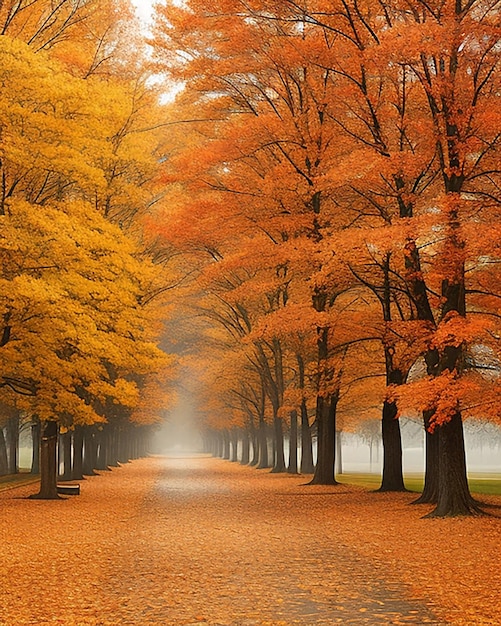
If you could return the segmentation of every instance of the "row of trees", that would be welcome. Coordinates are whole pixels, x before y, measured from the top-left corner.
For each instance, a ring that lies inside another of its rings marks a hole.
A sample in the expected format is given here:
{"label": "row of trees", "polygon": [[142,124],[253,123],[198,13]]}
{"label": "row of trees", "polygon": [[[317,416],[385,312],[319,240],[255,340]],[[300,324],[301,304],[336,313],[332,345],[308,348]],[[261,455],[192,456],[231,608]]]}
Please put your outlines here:
{"label": "row of trees", "polygon": [[303,454],[309,463],[310,427],[313,418],[318,438],[318,457],[313,482],[334,483],[335,426],[349,429],[362,419],[380,413],[384,446],[383,490],[403,490],[399,413],[422,414],[427,443],[426,482],[421,501],[435,504],[434,516],[478,513],[479,509],[468,490],[462,420],[469,416],[500,421],[499,249],[501,184],[500,17],[496,0],[378,0],[209,0],[158,4],[152,44],[157,70],[184,87],[170,111],[171,149],[164,162],[164,183],[169,186],[169,206],[152,220],[149,228],[162,237],[166,250],[181,253],[178,269],[191,272],[192,280],[184,285],[182,319],[189,352],[185,364],[200,382],[200,414],[207,428],[220,432],[238,426],[252,435],[264,466],[267,447],[260,436],[268,419],[274,425],[274,471],[284,471],[283,428],[286,422],[294,440],[298,420],[302,425]]}
{"label": "row of trees", "polygon": [[65,473],[81,474],[83,433],[86,429],[86,461],[95,467],[137,454],[142,446],[122,446],[122,452],[110,451],[134,424],[138,440],[144,427],[159,419],[160,412],[169,400],[168,380],[173,361],[159,347],[165,313],[159,294],[165,290],[169,279],[163,265],[143,240],[141,219],[161,196],[157,178],[159,156],[164,138],[155,128],[160,118],[158,96],[149,85],[144,63],[144,47],[129,3],[118,0],[62,0],[56,3],[45,0],[14,0],[0,3],[0,301],[0,427],[0,468],[16,471],[15,444],[6,456],[3,426],[15,432],[20,422],[33,422],[35,456],[41,435],[41,497],[56,497],[56,444],[59,430],[64,441]]}

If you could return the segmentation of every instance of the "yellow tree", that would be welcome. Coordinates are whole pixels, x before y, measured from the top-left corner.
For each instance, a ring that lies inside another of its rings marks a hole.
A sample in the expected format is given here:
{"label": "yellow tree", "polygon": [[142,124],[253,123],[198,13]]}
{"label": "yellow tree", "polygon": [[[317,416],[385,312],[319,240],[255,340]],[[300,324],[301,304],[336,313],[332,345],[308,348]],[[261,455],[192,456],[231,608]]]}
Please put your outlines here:
{"label": "yellow tree", "polygon": [[[140,190],[133,196],[132,189],[151,180],[154,157],[138,159],[145,165],[137,166],[138,143],[129,142],[129,162],[122,153],[120,165],[134,173],[118,192],[110,193],[109,163],[116,163],[117,153],[111,141],[131,117],[131,91],[122,84],[73,76],[41,50],[36,55],[28,45],[6,35],[1,39],[2,71],[5,88],[0,98],[2,191],[2,256],[4,260],[2,278],[7,288],[2,308],[4,356],[10,356],[3,373],[3,390],[27,395],[30,410],[46,421],[52,448],[57,420],[67,425],[91,423],[104,420],[103,407],[113,404],[131,408],[139,403],[141,387],[137,382],[169,365],[156,346],[158,322],[147,313],[153,294],[159,290],[160,273],[147,261],[144,252],[105,219],[99,197],[131,196],[126,209],[133,213],[145,208],[147,194]],[[54,466],[46,467],[41,494],[54,496]],[[101,124],[102,113],[113,99],[114,123]]]}
{"label": "yellow tree", "polygon": [[4,216],[2,232],[5,238],[2,254],[4,265],[2,307],[4,320],[2,350],[2,385],[7,403],[13,394],[22,395],[17,404],[46,423],[49,431],[57,421],[67,427],[106,421],[107,415],[102,409],[110,403],[127,407],[138,406],[141,394],[134,377],[162,371],[169,363],[156,345],[158,338],[153,331],[152,323],[139,301],[149,278],[145,266],[134,258],[134,247],[118,229],[84,203],[66,204],[62,207],[44,206],[43,212],[34,213],[32,205],[11,199],[8,215]]}

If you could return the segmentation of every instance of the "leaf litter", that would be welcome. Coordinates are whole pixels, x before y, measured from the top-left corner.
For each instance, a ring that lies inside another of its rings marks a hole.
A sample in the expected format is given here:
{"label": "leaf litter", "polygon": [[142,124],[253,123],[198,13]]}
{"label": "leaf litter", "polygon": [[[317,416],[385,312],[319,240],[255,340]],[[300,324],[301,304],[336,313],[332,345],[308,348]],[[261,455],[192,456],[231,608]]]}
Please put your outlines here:
{"label": "leaf litter", "polygon": [[[276,474],[209,457],[183,458],[149,457],[82,481],[81,495],[60,501],[34,501],[25,498],[37,488],[35,484],[1,493],[0,538],[0,626],[48,625],[83,626],[149,625],[180,626],[273,626],[351,624],[419,624],[492,625],[501,623],[501,608],[498,591],[501,587],[500,549],[501,519],[497,517],[422,519],[431,507],[409,505],[416,494],[371,493],[359,487],[305,485],[305,477]],[[496,514],[501,498],[487,495],[483,498]]]}

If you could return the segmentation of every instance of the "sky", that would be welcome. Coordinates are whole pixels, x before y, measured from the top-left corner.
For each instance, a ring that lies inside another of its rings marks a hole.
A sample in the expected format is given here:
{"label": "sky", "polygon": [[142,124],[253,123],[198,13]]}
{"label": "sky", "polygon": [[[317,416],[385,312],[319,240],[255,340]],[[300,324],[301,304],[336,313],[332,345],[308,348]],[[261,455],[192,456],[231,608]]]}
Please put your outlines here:
{"label": "sky", "polygon": [[146,22],[148,21],[151,16],[152,8],[152,4],[157,0],[132,0],[132,4],[136,7],[136,11],[139,17]]}

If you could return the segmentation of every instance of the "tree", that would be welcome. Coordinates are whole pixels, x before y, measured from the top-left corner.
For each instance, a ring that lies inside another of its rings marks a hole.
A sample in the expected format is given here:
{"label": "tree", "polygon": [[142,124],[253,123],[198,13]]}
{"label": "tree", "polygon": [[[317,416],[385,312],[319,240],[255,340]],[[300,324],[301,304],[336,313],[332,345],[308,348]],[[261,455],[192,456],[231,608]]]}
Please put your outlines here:
{"label": "tree", "polygon": [[[397,6],[343,2],[269,3],[261,0],[250,5],[231,0],[160,7],[154,43],[160,65],[174,80],[189,81],[177,104],[178,124],[190,123],[194,129],[169,162],[169,182],[176,181],[178,193],[196,190],[190,207],[201,198],[219,245],[222,235],[217,226],[225,222],[239,229],[231,248],[232,270],[252,267],[252,276],[238,278],[253,293],[243,310],[252,318],[251,335],[266,317],[294,303],[306,304],[304,323],[315,323],[317,358],[316,421],[323,444],[316,480],[333,481],[333,426],[343,387],[356,379],[343,364],[362,342],[381,341],[387,391],[381,403],[385,451],[382,490],[403,489],[398,413],[416,385],[429,391],[420,397],[427,430],[429,467],[424,499],[439,500],[436,515],[476,512],[467,487],[461,429],[461,405],[488,381],[466,374],[465,363],[479,363],[465,351],[468,341],[476,354],[495,351],[491,307],[496,297],[495,285],[485,283],[484,268],[499,252],[489,236],[487,257],[482,255],[467,221],[484,226],[493,219],[489,208],[499,203],[498,134],[496,127],[497,10],[487,3]],[[345,325],[342,303],[355,293],[360,306],[349,311],[373,329],[374,296],[380,307],[378,331],[364,336]],[[246,253],[250,242],[275,258],[257,269]],[[197,246],[210,254],[217,267],[228,251],[199,237]],[[405,384],[412,365],[422,356],[426,365],[427,380]],[[256,306],[258,293],[282,297],[278,307]],[[272,335],[263,334],[269,349],[267,364],[277,363]],[[279,290],[271,291],[269,285],[279,274],[283,282]],[[273,243],[273,251],[261,247],[263,232]],[[436,475],[442,485],[436,493],[431,479]],[[433,452],[437,442],[441,448],[441,463]],[[286,386],[282,386],[277,405],[282,405]],[[267,378],[268,391],[279,380]],[[447,32],[444,50],[440,33]],[[480,322],[469,322],[470,311]],[[289,349],[280,341],[281,355]],[[225,292],[237,292],[233,284]]]}
{"label": "tree", "polygon": [[[42,483],[39,497],[56,497],[55,448],[58,422],[69,429],[79,425],[101,423],[113,417],[112,407],[120,405],[127,411],[141,404],[144,410],[149,378],[171,365],[159,347],[160,312],[152,301],[166,277],[153,264],[143,249],[108,219],[107,207],[127,189],[129,205],[122,198],[113,218],[125,220],[146,207],[153,192],[139,189],[153,179],[155,156],[137,158],[152,113],[140,112],[148,98],[136,83],[134,92],[123,81],[75,76],[42,49],[35,53],[27,44],[6,35],[1,39],[2,75],[4,87],[0,101],[2,123],[1,166],[2,194],[0,216],[2,227],[0,252],[2,259],[2,367],[0,386],[6,404],[17,402],[44,424],[42,443]],[[109,174],[110,168],[117,172],[117,158],[122,169],[120,187]],[[136,143],[126,135],[135,128],[141,130]],[[130,101],[143,102],[131,114]],[[122,142],[110,142],[122,130]],[[107,123],[103,124],[103,110],[108,112]]]}

